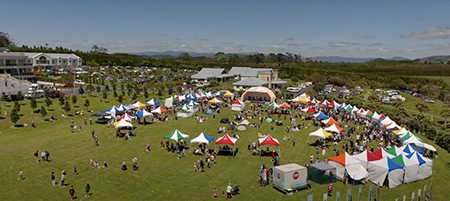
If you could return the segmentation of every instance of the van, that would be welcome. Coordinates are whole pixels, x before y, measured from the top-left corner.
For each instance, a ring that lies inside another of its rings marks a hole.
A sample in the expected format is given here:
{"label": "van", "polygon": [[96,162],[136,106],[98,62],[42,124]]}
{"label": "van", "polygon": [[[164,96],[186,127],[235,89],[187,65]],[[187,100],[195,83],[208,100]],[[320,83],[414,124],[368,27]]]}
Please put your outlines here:
{"label": "van", "polygon": [[28,93],[24,95],[25,98],[29,99],[36,98],[34,99],[39,98],[40,98],[44,97],[45,93],[44,90],[31,90],[33,91],[28,91]]}

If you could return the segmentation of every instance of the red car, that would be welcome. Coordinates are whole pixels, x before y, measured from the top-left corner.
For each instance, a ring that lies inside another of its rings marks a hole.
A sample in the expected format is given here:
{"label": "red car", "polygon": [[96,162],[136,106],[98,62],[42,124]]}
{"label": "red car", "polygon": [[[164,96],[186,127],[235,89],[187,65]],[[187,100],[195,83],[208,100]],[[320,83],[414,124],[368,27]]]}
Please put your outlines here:
{"label": "red car", "polygon": [[72,83],[67,83],[62,86],[64,87],[74,87],[74,84]]}

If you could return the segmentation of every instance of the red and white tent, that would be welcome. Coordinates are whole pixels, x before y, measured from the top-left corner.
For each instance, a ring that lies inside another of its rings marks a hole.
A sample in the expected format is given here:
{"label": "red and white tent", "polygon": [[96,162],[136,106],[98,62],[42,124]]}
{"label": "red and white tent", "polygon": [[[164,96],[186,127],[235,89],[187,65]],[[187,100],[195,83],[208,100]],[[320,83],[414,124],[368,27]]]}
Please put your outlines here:
{"label": "red and white tent", "polygon": [[280,144],[278,140],[274,138],[269,134],[267,136],[263,138],[259,138],[259,140],[260,146],[269,145],[280,146]]}
{"label": "red and white tent", "polygon": [[232,110],[235,111],[243,111],[245,108],[245,103],[244,103],[239,100],[237,100],[233,102],[232,105]]}
{"label": "red and white tent", "polygon": [[335,108],[340,106],[342,104],[340,104],[335,101],[331,102],[330,102],[326,105],[329,107],[334,107]]}
{"label": "red and white tent", "polygon": [[230,137],[228,134],[225,134],[225,135],[217,139],[215,143],[217,145],[223,144],[228,145],[230,145],[234,146],[237,140],[238,139]]}
{"label": "red and white tent", "polygon": [[308,102],[311,104],[317,104],[320,102],[314,98]]}
{"label": "red and white tent", "polygon": [[332,125],[324,129],[326,131],[331,132],[338,133],[340,134],[344,129],[339,127],[337,124],[332,124]]}
{"label": "red and white tent", "polygon": [[134,118],[134,117],[129,115],[129,114],[126,113],[124,114],[115,120],[117,121],[117,122],[123,119],[124,120],[130,122],[132,122]]}
{"label": "red and white tent", "polygon": [[155,113],[160,114],[166,113],[169,111],[161,107],[159,107],[157,108],[156,109],[151,111],[151,113]]}
{"label": "red and white tent", "polygon": [[302,109],[303,112],[308,113],[314,113],[318,112],[310,107],[306,107],[308,108]]}
{"label": "red and white tent", "polygon": [[322,101],[318,104],[327,106],[327,105],[331,103],[325,99],[325,100]]}

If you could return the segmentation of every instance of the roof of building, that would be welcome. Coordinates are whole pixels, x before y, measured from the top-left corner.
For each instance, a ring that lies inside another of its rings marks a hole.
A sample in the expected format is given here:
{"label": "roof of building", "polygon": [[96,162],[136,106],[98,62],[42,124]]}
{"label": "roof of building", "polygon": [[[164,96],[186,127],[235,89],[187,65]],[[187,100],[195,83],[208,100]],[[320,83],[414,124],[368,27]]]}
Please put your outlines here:
{"label": "roof of building", "polygon": [[232,84],[235,86],[261,86],[266,85],[269,83],[258,78],[248,78],[234,83]]}
{"label": "roof of building", "polygon": [[191,76],[191,78],[196,79],[205,79],[212,78],[216,77],[220,75],[224,72],[224,69],[222,68],[202,68],[198,73]]}
{"label": "roof of building", "polygon": [[24,57],[26,56],[22,53],[18,52],[0,52],[0,56],[11,57]]}
{"label": "roof of building", "polygon": [[29,52],[25,52],[24,55],[30,58],[36,57],[37,56],[43,54],[55,59],[58,58],[67,59],[71,58],[75,59],[79,59],[81,58],[74,54],[55,53],[41,53]]}
{"label": "roof of building", "polygon": [[232,67],[229,72],[229,74],[239,75],[245,77],[257,77],[259,72],[269,72],[274,69],[270,68],[260,68],[242,67]]}
{"label": "roof of building", "polygon": [[270,83],[275,84],[285,84],[288,82],[284,80],[275,80],[277,81],[273,81]]}

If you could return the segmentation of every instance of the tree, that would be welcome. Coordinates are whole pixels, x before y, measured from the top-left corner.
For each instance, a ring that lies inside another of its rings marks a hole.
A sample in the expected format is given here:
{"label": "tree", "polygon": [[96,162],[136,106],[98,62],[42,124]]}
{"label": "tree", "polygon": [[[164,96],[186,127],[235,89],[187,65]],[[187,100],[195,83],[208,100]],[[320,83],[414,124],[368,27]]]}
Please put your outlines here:
{"label": "tree", "polygon": [[15,47],[17,45],[16,42],[15,43],[13,39],[8,33],[2,32],[0,32],[0,47]]}
{"label": "tree", "polygon": [[63,106],[65,102],[65,98],[66,97],[63,96],[59,97],[59,103],[62,107]]}
{"label": "tree", "polygon": [[146,88],[144,91],[144,95],[145,99],[148,99],[149,96],[148,91]]}
{"label": "tree", "polygon": [[17,100],[19,100],[19,101],[24,99],[24,98],[23,94],[20,90],[17,95]]}
{"label": "tree", "polygon": [[447,124],[448,117],[449,119],[450,117],[450,108],[448,107],[444,108],[443,110],[441,110],[440,114],[445,120],[445,124]]}
{"label": "tree", "polygon": [[43,106],[41,106],[41,110],[40,113],[42,117],[45,117],[47,115],[47,111],[45,107]]}
{"label": "tree", "polygon": [[133,100],[137,100],[138,98],[138,93],[136,92],[134,92],[131,99]]}
{"label": "tree", "polygon": [[394,107],[395,108],[401,107],[403,105],[403,101],[399,99],[393,99],[391,102],[391,103]]}
{"label": "tree", "polygon": [[101,92],[101,87],[99,86],[96,87],[96,92],[99,93]]}
{"label": "tree", "polygon": [[30,105],[33,110],[35,110],[37,107],[37,103],[35,98],[32,98],[30,101]]}
{"label": "tree", "polygon": [[20,112],[20,103],[17,101],[15,101],[14,104],[14,109],[18,112]]}
{"label": "tree", "polygon": [[48,97],[45,97],[45,100],[44,100],[47,107],[50,107],[52,105],[52,101],[50,97],[46,96]]}
{"label": "tree", "polygon": [[124,102],[123,101],[123,96],[121,95],[119,95],[117,101],[120,103]]}
{"label": "tree", "polygon": [[77,103],[77,99],[78,100],[76,95],[73,95],[72,98],[72,103],[75,105]]}
{"label": "tree", "polygon": [[108,95],[107,97],[107,92],[105,90],[102,94],[103,99],[107,99]]}
{"label": "tree", "polygon": [[89,105],[90,107],[90,103],[89,99],[86,99],[84,103],[84,105],[88,110]]}
{"label": "tree", "polygon": [[70,101],[65,101],[64,107],[62,108],[65,112],[66,111],[67,114],[71,109],[71,106],[69,102]]}
{"label": "tree", "polygon": [[78,92],[80,94],[84,94],[85,92],[85,91],[82,85],[80,85]]}
{"label": "tree", "polygon": [[162,95],[162,90],[160,89],[158,89],[158,94],[156,94],[160,97],[162,97],[163,93]]}
{"label": "tree", "polygon": [[430,109],[429,105],[428,105],[421,101],[415,103],[417,104],[415,105],[417,109],[421,114],[425,112],[429,112],[430,110]]}
{"label": "tree", "polygon": [[117,97],[118,96],[117,91],[114,90],[113,93],[113,97]]}
{"label": "tree", "polygon": [[95,89],[93,85],[90,84],[86,86],[86,90],[88,91],[88,94],[91,94],[91,91],[92,93]]}
{"label": "tree", "polygon": [[104,91],[105,91],[109,92],[110,90],[110,88],[108,84],[106,85],[105,86]]}
{"label": "tree", "polygon": [[11,120],[14,125],[15,127],[16,125],[16,124],[20,119],[20,117],[17,110],[15,109],[13,109],[10,116]]}

